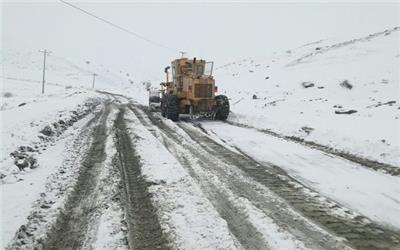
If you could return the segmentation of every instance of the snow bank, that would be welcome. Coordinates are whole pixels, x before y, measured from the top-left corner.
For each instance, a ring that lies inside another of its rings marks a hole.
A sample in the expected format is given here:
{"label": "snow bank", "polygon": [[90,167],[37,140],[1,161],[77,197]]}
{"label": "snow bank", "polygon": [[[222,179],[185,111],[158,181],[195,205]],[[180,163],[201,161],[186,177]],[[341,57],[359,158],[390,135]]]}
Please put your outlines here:
{"label": "snow bank", "polygon": [[205,129],[209,129],[231,145],[239,147],[246,153],[250,155],[260,162],[272,163],[284,169],[294,178],[312,189],[317,191],[324,196],[336,201],[345,207],[357,212],[379,223],[387,225],[391,227],[400,228],[400,219],[399,215],[400,209],[398,195],[400,192],[400,186],[399,177],[378,172],[361,166],[339,158],[332,157],[323,152],[306,147],[302,145],[284,140],[250,129],[242,128],[234,126],[228,126],[223,123],[214,123],[210,122],[201,124]]}

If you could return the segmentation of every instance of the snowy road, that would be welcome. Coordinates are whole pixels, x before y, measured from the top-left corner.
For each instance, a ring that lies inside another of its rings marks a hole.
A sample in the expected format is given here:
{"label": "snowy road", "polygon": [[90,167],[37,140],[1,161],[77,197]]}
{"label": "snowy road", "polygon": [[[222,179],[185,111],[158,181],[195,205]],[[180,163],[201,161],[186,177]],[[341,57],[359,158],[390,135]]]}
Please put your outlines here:
{"label": "snowy road", "polygon": [[69,166],[72,173],[64,180],[60,171],[47,180],[46,186],[58,184],[64,188],[62,193],[47,193],[47,203],[43,203],[43,197],[39,198],[13,237],[7,244],[7,249],[268,249],[400,249],[400,186],[399,177],[386,172],[381,172],[314,148],[263,133],[254,129],[235,126],[227,123],[204,121],[182,121],[174,123],[120,95],[114,95],[103,92],[100,98],[101,104],[94,115],[85,122],[80,123],[80,136],[70,138],[80,150],[71,151],[66,157],[76,159],[60,165]]}

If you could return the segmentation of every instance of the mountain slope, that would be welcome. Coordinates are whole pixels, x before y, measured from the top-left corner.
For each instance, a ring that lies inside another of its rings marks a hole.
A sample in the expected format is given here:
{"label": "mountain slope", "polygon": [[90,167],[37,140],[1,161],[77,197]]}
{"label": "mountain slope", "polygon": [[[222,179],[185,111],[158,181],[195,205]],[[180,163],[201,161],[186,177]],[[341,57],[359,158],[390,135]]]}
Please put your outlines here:
{"label": "mountain slope", "polygon": [[399,28],[395,28],[363,37],[342,42],[323,40],[280,53],[276,53],[268,57],[251,58],[221,66],[215,72],[217,83],[231,99],[232,111],[231,121],[245,124],[291,136],[295,136],[359,155],[364,157],[398,166],[400,165],[399,141],[400,135],[399,76],[400,53],[398,47],[400,41]]}

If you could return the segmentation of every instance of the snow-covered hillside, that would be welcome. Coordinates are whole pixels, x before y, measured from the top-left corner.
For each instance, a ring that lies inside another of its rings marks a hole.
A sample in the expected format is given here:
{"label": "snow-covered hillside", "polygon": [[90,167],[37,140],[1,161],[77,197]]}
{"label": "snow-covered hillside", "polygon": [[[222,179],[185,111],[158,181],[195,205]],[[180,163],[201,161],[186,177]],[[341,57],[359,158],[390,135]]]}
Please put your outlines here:
{"label": "snow-covered hillside", "polygon": [[400,166],[400,104],[400,78],[399,74],[400,56],[399,46],[400,42],[400,27],[348,40],[321,40],[265,57],[260,49],[260,56],[241,60],[217,67],[214,74],[221,91],[230,97],[232,114],[229,121],[243,124],[289,136],[294,136],[355,154],[364,157],[397,166]]}
{"label": "snow-covered hillside", "polygon": [[[92,111],[92,107],[96,104],[94,99],[100,95],[95,90],[108,91],[123,94],[131,97],[135,96],[143,102],[147,97],[145,85],[128,72],[108,69],[101,65],[97,65],[87,60],[82,59],[73,61],[54,53],[47,57],[45,94],[41,94],[41,84],[43,61],[43,56],[36,51],[20,51],[6,50],[1,52],[2,79],[1,92],[1,142],[0,147],[1,157],[0,161],[1,165],[0,172],[2,181],[13,182],[19,178],[20,173],[14,164],[15,159],[9,156],[21,146],[27,145],[40,147],[42,130],[49,126],[58,133],[60,133],[75,122]],[[97,73],[94,90],[92,87],[93,73]],[[11,178],[11,172],[17,175]],[[71,123],[64,127],[64,123]],[[61,126],[56,128],[57,122]]]}
{"label": "snow-covered hillside", "polygon": [[[100,64],[97,64],[83,58],[73,59],[67,59],[68,55],[62,55],[56,53],[52,53],[47,57],[46,64],[46,83],[49,85],[64,87],[80,87],[89,89],[92,87],[93,73],[97,74],[95,87],[98,89],[119,90],[135,84],[136,79],[132,72],[126,72],[116,69],[109,69]],[[41,83],[42,78],[43,60],[43,55],[37,51],[25,51],[5,50],[1,52],[1,60],[3,71],[2,76],[6,88],[10,81],[22,81],[34,83]],[[38,88],[38,93],[40,93],[40,88]]]}

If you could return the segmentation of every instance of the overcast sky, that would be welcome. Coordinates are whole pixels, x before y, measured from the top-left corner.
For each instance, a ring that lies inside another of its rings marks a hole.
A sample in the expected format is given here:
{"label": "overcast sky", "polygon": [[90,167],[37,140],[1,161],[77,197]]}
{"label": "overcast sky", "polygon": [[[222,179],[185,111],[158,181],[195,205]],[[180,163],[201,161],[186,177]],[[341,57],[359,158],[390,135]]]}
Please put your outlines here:
{"label": "overcast sky", "polygon": [[128,1],[117,3],[98,3],[73,1],[76,5],[99,16],[150,39],[173,49],[169,50],[146,42],[112,27],[80,12],[58,1],[35,3],[17,3],[9,1],[2,5],[2,50],[35,51],[46,48],[61,56],[72,59],[87,59],[114,69],[128,71],[146,78],[154,78],[162,76],[164,66],[180,54],[174,50],[187,50],[188,55],[215,61],[219,65],[238,59],[253,56],[267,55],[274,51],[286,50],[310,42],[327,38],[353,38],[400,25],[400,5],[395,3],[388,4],[372,3],[294,3],[217,3],[132,3]]}

